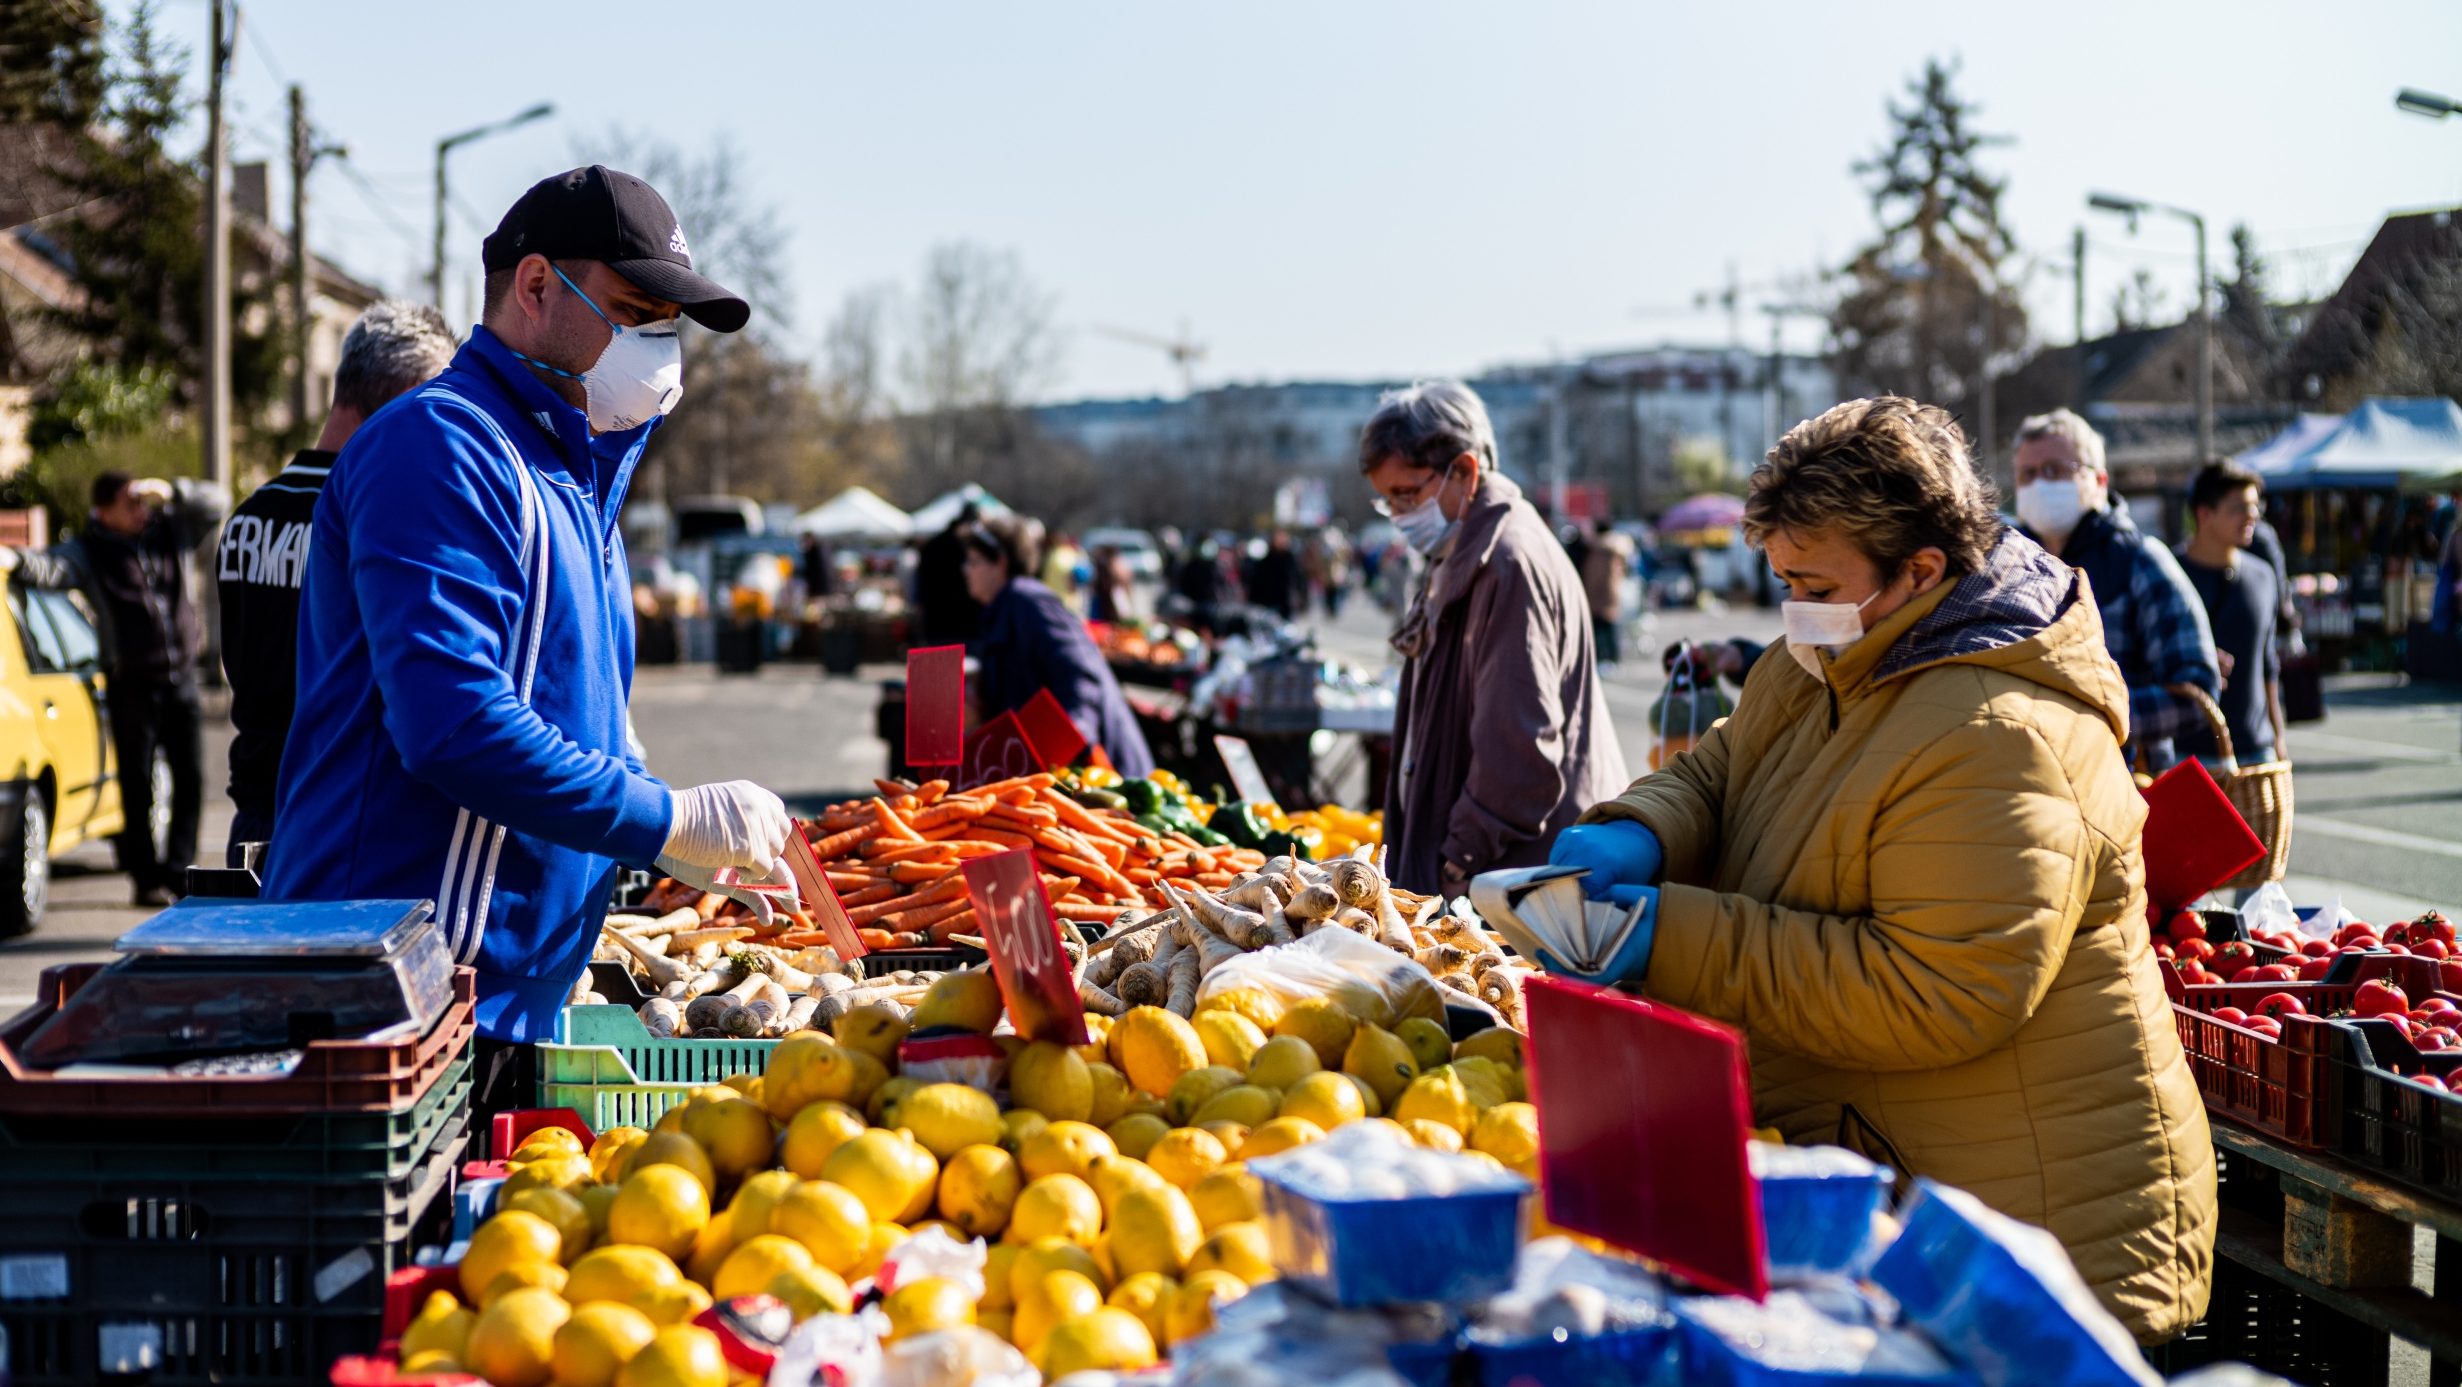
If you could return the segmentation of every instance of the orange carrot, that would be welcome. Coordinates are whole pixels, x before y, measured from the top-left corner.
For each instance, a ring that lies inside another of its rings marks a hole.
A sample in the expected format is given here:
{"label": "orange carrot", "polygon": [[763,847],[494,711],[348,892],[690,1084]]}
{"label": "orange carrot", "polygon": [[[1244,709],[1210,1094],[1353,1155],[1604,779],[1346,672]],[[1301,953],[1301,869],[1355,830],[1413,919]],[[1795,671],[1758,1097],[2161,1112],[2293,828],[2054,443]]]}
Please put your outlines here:
{"label": "orange carrot", "polygon": [[876,820],[831,835],[811,845],[816,858],[823,861],[841,858],[882,832],[882,824]]}
{"label": "orange carrot", "polygon": [[[882,852],[870,856],[869,860],[875,865],[890,865],[918,861],[943,861],[957,856],[956,850],[950,843],[926,841],[908,844],[894,844]],[[872,846],[892,840],[876,839]]]}
{"label": "orange carrot", "polygon": [[858,907],[896,899],[907,893],[899,883],[883,882],[840,897],[840,905],[850,910]]}
{"label": "orange carrot", "polygon": [[1054,915],[1063,919],[1105,924],[1109,924],[1119,912],[1113,906],[1088,903],[1060,902],[1053,906]]}
{"label": "orange carrot", "polygon": [[925,831],[979,817],[993,806],[990,801],[961,796],[947,799],[917,812],[909,821],[918,831]]}
{"label": "orange carrot", "polygon": [[879,822],[881,835],[917,842],[924,841],[921,834],[908,824],[887,801],[876,796],[872,801],[873,812]]}

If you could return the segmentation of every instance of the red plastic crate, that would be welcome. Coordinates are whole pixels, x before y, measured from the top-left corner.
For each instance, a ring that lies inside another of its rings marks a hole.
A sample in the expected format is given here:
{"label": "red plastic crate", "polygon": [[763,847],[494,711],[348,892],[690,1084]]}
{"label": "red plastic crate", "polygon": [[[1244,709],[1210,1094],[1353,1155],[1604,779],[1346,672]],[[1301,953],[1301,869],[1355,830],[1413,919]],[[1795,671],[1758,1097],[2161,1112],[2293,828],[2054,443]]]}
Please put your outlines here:
{"label": "red plastic crate", "polygon": [[536,1108],[505,1111],[494,1115],[490,1131],[489,1159],[468,1161],[462,1169],[462,1180],[501,1178],[507,1174],[506,1160],[528,1137],[545,1128],[559,1127],[572,1132],[580,1139],[586,1149],[596,1141],[596,1135],[578,1113],[569,1108]]}
{"label": "red plastic crate", "polygon": [[[2180,985],[2175,971],[2165,969],[2166,986],[2172,993],[2175,1022],[2199,1089],[2210,1111],[2296,1146],[2318,1148],[2335,1144],[2340,1133],[2331,1073],[2334,1057],[2345,1044],[2343,1028],[2319,1014],[2349,1008],[2358,984],[2291,983]],[[2245,1010],[2278,991],[2298,997],[2310,1014],[2284,1017],[2280,1041],[2206,1013],[2217,1007],[2230,1006]]]}
{"label": "red plastic crate", "polygon": [[394,1111],[413,1105],[465,1050],[474,1032],[475,971],[465,967],[454,969],[454,1001],[423,1037],[393,1042],[339,1040],[308,1042],[298,1068],[284,1076],[66,1078],[21,1064],[16,1049],[106,965],[85,963],[53,966],[41,974],[36,1004],[0,1025],[0,1114],[52,1117],[149,1115],[163,1117],[204,1117]]}
{"label": "red plastic crate", "polygon": [[429,1296],[438,1289],[461,1295],[458,1264],[407,1268],[393,1273],[386,1282],[381,1342],[376,1354],[345,1357],[334,1362],[328,1379],[333,1387],[394,1387],[398,1384],[422,1384],[431,1387],[479,1387],[483,1379],[467,1373],[404,1374],[398,1364],[398,1346],[402,1333]]}

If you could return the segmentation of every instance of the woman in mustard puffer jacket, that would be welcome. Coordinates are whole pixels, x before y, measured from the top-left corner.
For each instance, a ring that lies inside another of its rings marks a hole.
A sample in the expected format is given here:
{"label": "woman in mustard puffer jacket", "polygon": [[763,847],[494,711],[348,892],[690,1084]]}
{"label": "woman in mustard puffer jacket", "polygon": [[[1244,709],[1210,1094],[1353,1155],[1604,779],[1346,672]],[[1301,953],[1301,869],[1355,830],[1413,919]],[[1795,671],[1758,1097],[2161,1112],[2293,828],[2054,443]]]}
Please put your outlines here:
{"label": "woman in mustard puffer jacket", "polygon": [[1942,410],[1893,397],[1845,403],[1791,430],[1752,477],[1744,525],[1791,589],[1787,639],[1753,666],[1732,718],[1560,837],[1554,860],[1589,866],[1594,895],[1622,884],[1654,897],[1643,992],[1741,1027],[1751,1042],[1756,1117],[1794,1142],[1843,1143],[1907,1173],[1947,1182],[2058,1236],[2101,1299],[2143,1343],[2174,1337],[2203,1315],[2210,1287],[2216,1212],[2214,1159],[2203,1107],[2175,1033],[2150,947],[2140,837],[2145,809],[2121,754],[2128,702],[2083,578],[2001,523],[1956,426]]}

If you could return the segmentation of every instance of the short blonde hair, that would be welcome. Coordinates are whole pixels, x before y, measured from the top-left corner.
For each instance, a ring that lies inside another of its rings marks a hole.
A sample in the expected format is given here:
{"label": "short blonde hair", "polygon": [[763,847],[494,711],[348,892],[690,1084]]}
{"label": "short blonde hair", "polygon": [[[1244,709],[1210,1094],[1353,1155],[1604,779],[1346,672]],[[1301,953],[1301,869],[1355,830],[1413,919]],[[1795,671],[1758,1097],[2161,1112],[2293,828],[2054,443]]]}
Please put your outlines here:
{"label": "short blonde hair", "polygon": [[2059,437],[2071,442],[2081,466],[2099,474],[2107,474],[2104,440],[2098,431],[2083,417],[2064,407],[2045,413],[2027,417],[2019,426],[2013,446],[2021,447],[2028,442],[2047,437]]}
{"label": "short blonde hair", "polygon": [[1794,427],[1772,448],[1750,477],[1743,524],[1747,540],[1760,547],[1771,533],[1833,531],[1857,547],[1888,575],[1894,575],[1922,548],[1941,548],[1954,575],[1977,570],[1996,542],[2002,527],[1991,484],[1975,468],[1963,433],[1946,410],[1902,397],[1885,396],[1848,401]]}

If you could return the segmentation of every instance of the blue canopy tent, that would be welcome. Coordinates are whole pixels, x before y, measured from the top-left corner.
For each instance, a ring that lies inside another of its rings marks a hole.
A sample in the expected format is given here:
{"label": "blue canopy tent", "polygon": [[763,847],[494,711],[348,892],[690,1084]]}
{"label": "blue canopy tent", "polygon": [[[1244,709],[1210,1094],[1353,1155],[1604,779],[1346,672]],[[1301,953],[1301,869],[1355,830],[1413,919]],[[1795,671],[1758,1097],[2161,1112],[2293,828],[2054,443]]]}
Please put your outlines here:
{"label": "blue canopy tent", "polygon": [[[2332,416],[2305,415],[2273,440],[2241,455],[2241,461],[2264,478],[2268,491],[2337,490],[2396,490],[2411,482],[2462,471],[2462,406],[2444,397],[2389,397],[2368,399],[2328,430],[2321,423]],[[2300,448],[2304,435],[2314,439]]]}

